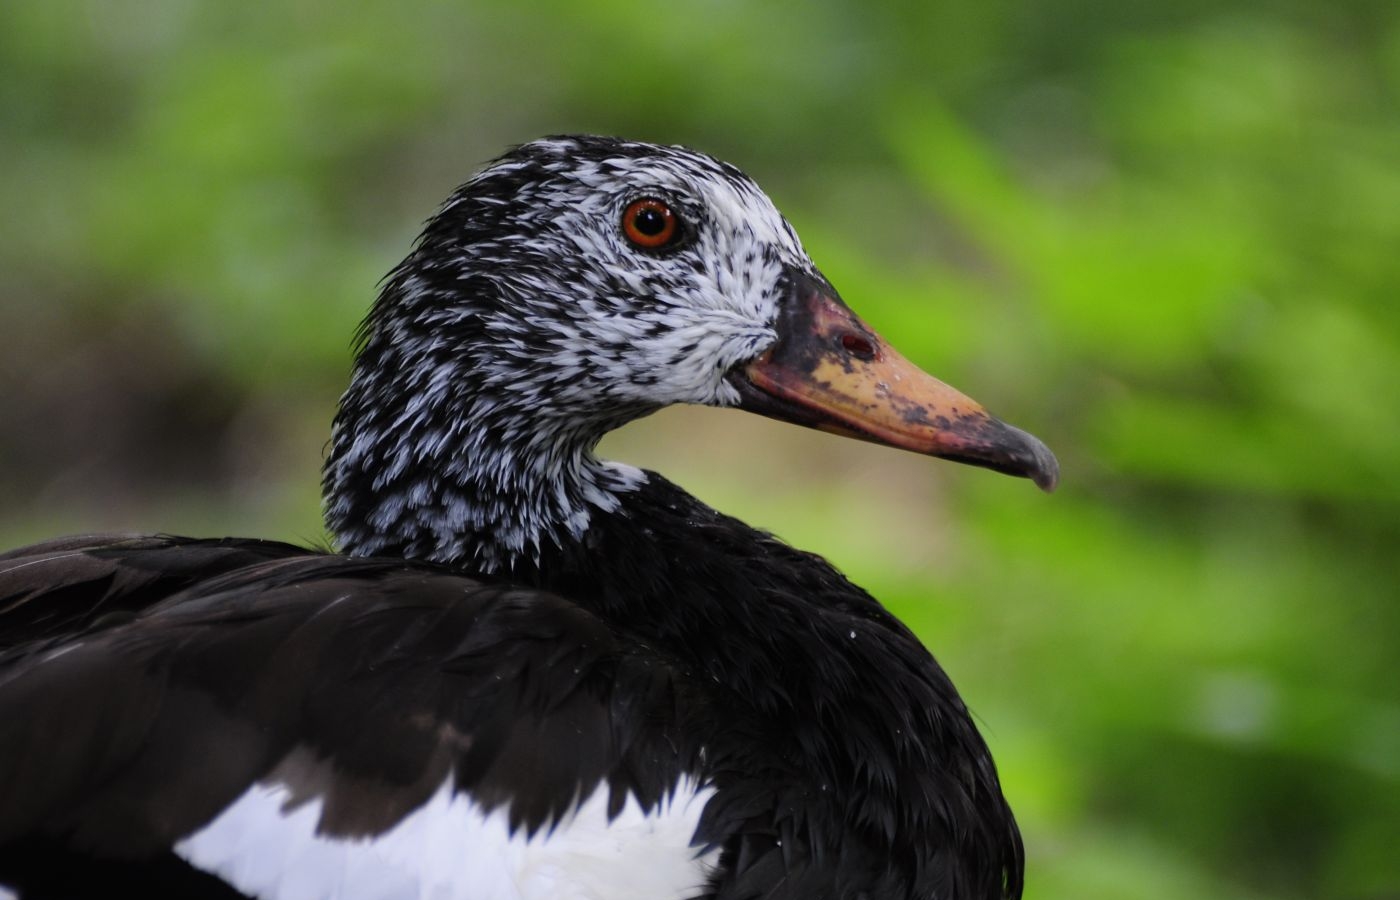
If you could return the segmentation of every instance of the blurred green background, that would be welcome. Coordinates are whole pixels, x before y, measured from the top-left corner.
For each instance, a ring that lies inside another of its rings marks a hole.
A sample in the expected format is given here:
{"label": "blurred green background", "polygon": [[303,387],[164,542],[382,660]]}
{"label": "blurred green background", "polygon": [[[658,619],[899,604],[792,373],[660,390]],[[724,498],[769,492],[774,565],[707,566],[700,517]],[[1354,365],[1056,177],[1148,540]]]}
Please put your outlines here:
{"label": "blurred green background", "polygon": [[318,469],[354,326],[421,222],[458,182],[508,145],[548,132],[591,131],[694,145],[741,165],[768,189],[847,300],[912,359],[1048,441],[1064,464],[1063,488],[1047,498],[1027,483],[715,410],[670,410],[609,438],[607,453],[663,471],[710,502],[830,558],[914,625],[952,673],[986,729],[1028,838],[1028,898],[1371,898],[1400,896],[1400,13],[1397,2],[1033,0],[761,3],[362,3],[20,2],[0,4],[0,538],[12,545],[68,531],[112,529],[319,539]]}

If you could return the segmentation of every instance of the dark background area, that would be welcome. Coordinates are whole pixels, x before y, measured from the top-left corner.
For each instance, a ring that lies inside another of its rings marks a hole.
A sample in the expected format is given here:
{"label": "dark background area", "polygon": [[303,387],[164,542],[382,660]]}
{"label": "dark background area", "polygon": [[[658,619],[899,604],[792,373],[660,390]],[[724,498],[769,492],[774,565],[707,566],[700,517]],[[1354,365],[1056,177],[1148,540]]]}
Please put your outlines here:
{"label": "dark background area", "polygon": [[669,410],[609,438],[606,454],[660,470],[712,503],[830,558],[912,623],[952,673],[987,732],[1028,839],[1028,898],[1363,898],[1400,896],[1400,3],[1391,2],[1032,0],[758,3],[292,3],[61,2],[0,5],[0,537],[9,546],[65,532],[115,529],[319,540],[318,470],[355,325],[422,221],[456,184],[508,145],[550,132],[599,132],[696,146],[742,166],[771,193],[843,296],[911,359],[1048,441],[1064,463],[1063,488],[1047,498],[1027,483],[715,410]]}

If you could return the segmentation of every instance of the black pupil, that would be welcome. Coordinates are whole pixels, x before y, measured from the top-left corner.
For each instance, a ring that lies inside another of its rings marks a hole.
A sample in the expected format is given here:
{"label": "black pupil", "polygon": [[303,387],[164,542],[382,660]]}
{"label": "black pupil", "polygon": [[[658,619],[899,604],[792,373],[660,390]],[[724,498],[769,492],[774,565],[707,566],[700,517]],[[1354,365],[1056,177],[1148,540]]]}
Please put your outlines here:
{"label": "black pupil", "polygon": [[661,211],[650,207],[645,207],[637,211],[634,216],[633,223],[635,229],[642,234],[648,236],[655,236],[661,233],[666,226],[666,218]]}

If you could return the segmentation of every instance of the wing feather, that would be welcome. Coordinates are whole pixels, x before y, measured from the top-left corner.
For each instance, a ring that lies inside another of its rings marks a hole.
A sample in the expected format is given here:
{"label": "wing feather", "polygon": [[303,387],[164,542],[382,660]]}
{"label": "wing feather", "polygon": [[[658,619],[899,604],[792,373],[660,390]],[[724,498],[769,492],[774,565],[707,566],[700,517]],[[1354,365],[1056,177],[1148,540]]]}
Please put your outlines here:
{"label": "wing feather", "polygon": [[611,816],[629,802],[653,810],[699,765],[680,712],[704,701],[677,696],[684,688],[667,661],[618,636],[596,616],[549,592],[483,583],[442,568],[399,560],[345,558],[272,543],[124,537],[59,540],[0,557],[0,722],[0,783],[14,786],[0,810],[0,847],[51,841],[79,856],[139,861],[158,858],[259,784],[284,788],[291,808],[318,800],[317,834],[361,840],[388,833],[446,786],[486,812],[502,808],[512,832],[545,833],[597,790],[607,790]]}

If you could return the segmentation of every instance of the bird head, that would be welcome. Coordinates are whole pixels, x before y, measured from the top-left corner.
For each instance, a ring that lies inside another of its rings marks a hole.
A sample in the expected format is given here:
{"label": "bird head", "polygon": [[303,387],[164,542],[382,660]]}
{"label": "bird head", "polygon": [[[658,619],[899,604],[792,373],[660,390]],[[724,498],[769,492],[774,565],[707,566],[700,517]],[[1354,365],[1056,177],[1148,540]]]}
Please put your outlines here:
{"label": "bird head", "polygon": [[754,182],[734,167],[694,150],[596,137],[552,137],[521,145],[490,164],[451,196],[427,225],[410,255],[392,272],[363,329],[354,380],[342,403],[326,484],[333,502],[337,467],[378,445],[384,483],[438,455],[437,470],[447,476],[472,464],[463,460],[512,457],[497,468],[527,466],[568,475],[604,433],[625,422],[676,402],[742,408],[783,420],[1032,478],[1048,490],[1058,478],[1054,457],[1037,439],[994,418],[978,404],[910,364],[848,308],[808,256],[793,229]]}

